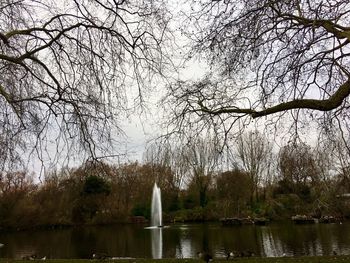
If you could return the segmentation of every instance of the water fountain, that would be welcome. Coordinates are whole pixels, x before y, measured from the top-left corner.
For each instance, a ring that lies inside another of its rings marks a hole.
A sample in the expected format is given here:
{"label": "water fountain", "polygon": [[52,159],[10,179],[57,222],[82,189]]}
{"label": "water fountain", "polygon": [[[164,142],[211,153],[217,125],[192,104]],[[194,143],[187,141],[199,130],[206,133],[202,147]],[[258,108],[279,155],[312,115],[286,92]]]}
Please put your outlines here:
{"label": "water fountain", "polygon": [[156,183],[155,182],[153,189],[152,197],[151,210],[151,227],[150,225],[151,233],[152,255],[153,260],[154,259],[161,259],[162,257],[162,248],[163,244],[162,237],[162,214],[161,193],[160,188],[158,187]]}
{"label": "water fountain", "polygon": [[162,213],[161,194],[160,189],[155,182],[153,189],[152,197],[151,210],[151,227],[162,227]]}

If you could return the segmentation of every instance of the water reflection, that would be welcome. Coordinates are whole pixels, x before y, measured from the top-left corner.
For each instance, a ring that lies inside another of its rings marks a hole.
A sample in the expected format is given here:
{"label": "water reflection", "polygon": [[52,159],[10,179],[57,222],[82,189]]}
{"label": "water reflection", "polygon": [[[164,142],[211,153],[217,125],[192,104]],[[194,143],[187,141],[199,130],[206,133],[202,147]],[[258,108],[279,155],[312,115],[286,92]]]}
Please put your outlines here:
{"label": "water reflection", "polygon": [[[178,228],[179,238],[176,246],[176,250],[175,257],[178,258],[193,258],[198,250],[194,244],[195,242],[194,243],[193,233],[191,234],[191,230],[192,229],[196,227],[193,225],[180,225],[182,226],[178,226]],[[196,232],[197,231],[192,231],[192,232]]]}
{"label": "water reflection", "polygon": [[260,243],[261,247],[260,248],[262,252],[262,256],[266,256],[269,257],[287,255],[287,254],[280,239],[277,238],[275,239],[271,230],[271,228],[263,226],[260,228],[261,238]]}
{"label": "water reflection", "polygon": [[152,228],[154,229],[150,229],[151,233],[152,254],[152,258],[155,259],[159,259],[163,258],[163,237],[162,228]]}
{"label": "water reflection", "polygon": [[225,257],[227,251],[241,251],[250,250],[258,256],[281,256],[285,254],[289,256],[312,255],[332,255],[334,250],[337,254],[350,254],[350,223],[325,225],[321,224],[307,225],[294,225],[290,223],[280,223],[267,226],[255,226],[223,227],[219,224],[192,224],[172,225],[168,228],[145,229],[139,225],[121,225],[75,228],[41,231],[28,231],[9,233],[0,233],[0,243],[5,244],[0,250],[0,258],[14,258],[18,259],[31,254],[36,254],[40,257],[46,256],[50,258],[91,258],[92,253],[105,253],[114,257],[159,258],[191,258],[196,257],[196,252],[203,250],[210,252],[216,257]]}

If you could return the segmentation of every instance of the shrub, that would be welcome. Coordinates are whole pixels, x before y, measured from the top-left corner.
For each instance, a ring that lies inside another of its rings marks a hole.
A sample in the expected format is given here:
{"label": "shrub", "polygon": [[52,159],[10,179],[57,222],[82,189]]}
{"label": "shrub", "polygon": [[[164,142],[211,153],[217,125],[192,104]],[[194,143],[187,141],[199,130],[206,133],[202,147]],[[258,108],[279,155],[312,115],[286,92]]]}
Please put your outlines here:
{"label": "shrub", "polygon": [[102,178],[98,176],[88,176],[85,180],[84,186],[83,189],[83,193],[84,195],[99,194],[104,194],[109,195],[111,191],[111,187],[108,182],[107,182]]}

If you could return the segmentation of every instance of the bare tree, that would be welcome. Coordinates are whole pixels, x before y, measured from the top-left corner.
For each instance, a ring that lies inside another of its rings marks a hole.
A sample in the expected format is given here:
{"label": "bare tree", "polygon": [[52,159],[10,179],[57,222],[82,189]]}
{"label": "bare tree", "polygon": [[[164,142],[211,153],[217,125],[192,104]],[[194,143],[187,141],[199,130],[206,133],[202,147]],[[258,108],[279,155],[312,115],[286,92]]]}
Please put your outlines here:
{"label": "bare tree", "polygon": [[185,148],[185,160],[191,172],[189,180],[189,184],[195,187],[199,194],[199,203],[202,208],[207,204],[207,193],[211,185],[213,176],[220,156],[220,153],[217,147],[217,141],[210,136],[206,137],[198,137],[197,139],[193,139]]}
{"label": "bare tree", "polygon": [[270,177],[272,157],[272,146],[264,135],[257,131],[251,132],[245,133],[238,137],[236,145],[237,154],[243,168],[248,174],[250,176],[251,186],[250,192],[251,196],[251,201],[258,200],[258,190],[261,185],[262,187],[264,183],[270,181]]}
{"label": "bare tree", "polygon": [[[0,3],[0,130],[1,160],[2,168],[23,158],[23,152],[36,152],[41,159],[50,143],[56,147],[58,153],[74,152],[87,153],[89,157],[97,158],[111,148],[112,134],[123,134],[120,123],[130,108],[129,100],[134,98],[127,95],[135,93],[138,99],[137,104],[143,102],[143,87],[157,76],[164,75],[169,58],[163,44],[169,40],[168,22],[170,18],[163,2],[157,1],[72,0],[63,2],[59,1],[47,1],[5,0]],[[136,92],[131,88],[137,84]]]}
{"label": "bare tree", "polygon": [[335,173],[336,165],[334,150],[334,145],[332,141],[327,138],[326,140],[319,139],[320,142],[316,145],[316,147],[314,151],[314,155],[316,166],[318,168],[320,183],[321,183],[327,188],[331,186],[327,183],[331,180]]}
{"label": "bare tree", "polygon": [[350,36],[350,5],[348,0],[327,1],[295,0],[288,1],[280,0],[259,0],[217,1],[201,0],[193,2],[190,12],[185,13],[184,33],[191,39],[193,47],[190,56],[201,55],[209,61],[210,73],[200,81],[194,82],[180,81],[169,86],[168,93],[166,97],[167,107],[172,106],[173,116],[169,123],[175,123],[176,127],[205,129],[210,126],[226,136],[239,121],[244,127],[253,119],[268,115],[274,124],[283,117],[292,122],[296,129],[312,120],[319,121],[326,128],[333,124],[334,117],[338,117],[343,123],[349,120],[350,68],[349,58]]}
{"label": "bare tree", "polygon": [[250,175],[243,171],[237,170],[239,169],[235,169],[231,171],[226,171],[217,175],[216,182],[216,190],[218,197],[218,205],[224,217],[241,216],[241,211],[244,210],[251,197],[251,184]]}
{"label": "bare tree", "polygon": [[318,182],[320,174],[317,165],[316,159],[312,151],[311,152],[311,147],[304,143],[290,143],[280,149],[279,156],[279,165],[282,179],[298,186],[304,186],[308,185],[313,182]]}
{"label": "bare tree", "polygon": [[156,141],[148,145],[144,154],[144,162],[150,164],[156,167],[157,166],[163,167],[170,171],[165,174],[163,173],[157,176],[158,182],[162,182],[172,191],[179,191],[183,187],[185,182],[185,178],[188,174],[189,167],[185,160],[185,156],[184,149],[183,145],[173,142],[166,141],[164,142],[158,142]]}
{"label": "bare tree", "polygon": [[338,136],[334,137],[333,140],[329,143],[328,154],[332,156],[333,165],[333,173],[336,175],[339,182],[339,187],[337,190],[340,192],[344,192],[348,193],[350,190],[350,154],[349,141],[349,137],[345,138],[343,135],[338,133]]}

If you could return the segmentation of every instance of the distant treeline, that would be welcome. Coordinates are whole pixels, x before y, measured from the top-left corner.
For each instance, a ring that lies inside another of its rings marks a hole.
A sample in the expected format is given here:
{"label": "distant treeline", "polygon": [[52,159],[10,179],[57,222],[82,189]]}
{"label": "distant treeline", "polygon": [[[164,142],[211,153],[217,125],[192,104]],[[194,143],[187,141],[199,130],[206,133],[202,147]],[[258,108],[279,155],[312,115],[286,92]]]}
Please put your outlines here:
{"label": "distant treeline", "polygon": [[[335,166],[335,162],[328,162],[324,154],[318,154],[305,144],[284,145],[270,160],[261,158],[257,155],[248,162],[247,156],[252,156],[252,152],[249,153],[247,145],[240,145],[246,150],[245,165],[241,159],[241,165],[236,165],[224,170],[223,159],[217,158],[213,162],[213,151],[206,149],[210,144],[197,141],[194,147],[181,151],[177,148],[176,153],[170,154],[171,149],[163,147],[148,149],[144,164],[138,162],[115,165],[98,162],[88,162],[78,168],[68,168],[45,174],[41,183],[34,183],[32,174],[24,172],[1,172],[0,177],[0,225],[1,229],[90,224],[105,224],[121,222],[132,222],[134,217],[149,219],[152,189],[154,182],[157,182],[161,189],[164,221],[196,221],[217,220],[224,217],[264,217],[272,219],[289,218],[297,213],[318,217],[329,215],[340,217],[350,217],[350,202],[346,198],[346,193],[350,192],[350,170],[348,166]],[[251,149],[256,153],[258,148],[255,144]],[[173,161],[176,156],[178,162]]]}

